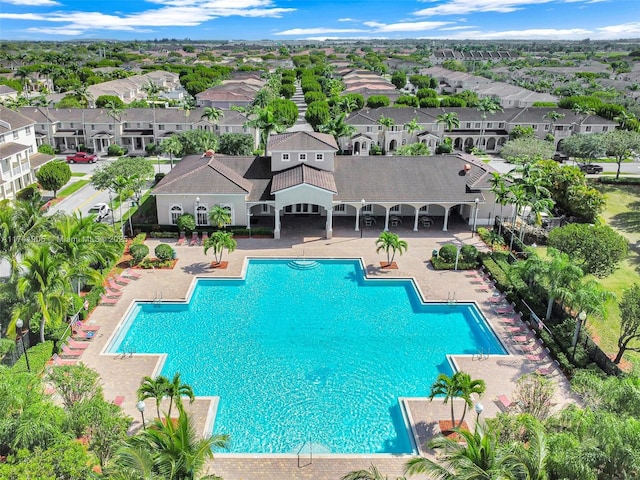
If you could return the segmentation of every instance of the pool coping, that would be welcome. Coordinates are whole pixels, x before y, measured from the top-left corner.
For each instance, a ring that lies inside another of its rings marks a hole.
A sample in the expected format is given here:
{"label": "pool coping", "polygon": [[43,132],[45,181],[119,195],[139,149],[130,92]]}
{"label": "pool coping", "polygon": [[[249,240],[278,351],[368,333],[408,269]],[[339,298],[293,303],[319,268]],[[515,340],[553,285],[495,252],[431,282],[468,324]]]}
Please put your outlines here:
{"label": "pool coping", "polygon": [[[158,357],[151,376],[156,378],[164,367],[168,354],[164,353],[114,353],[106,351],[111,349],[115,339],[120,335],[123,324],[129,320],[133,311],[140,303],[179,304],[189,304],[199,280],[245,280],[250,260],[307,260],[358,261],[365,281],[405,282],[409,281],[418,295],[420,302],[425,305],[432,304],[473,305],[486,326],[505,353],[501,354],[490,354],[486,357],[511,357],[509,350],[476,301],[459,301],[427,300],[415,276],[397,276],[390,278],[377,278],[370,275],[363,257],[354,256],[344,257],[314,255],[307,257],[277,255],[273,256],[253,256],[245,256],[239,275],[222,275],[214,277],[201,275],[193,276],[184,298],[174,299],[155,298],[151,299],[132,299],[98,355],[113,358],[121,356],[140,357]],[[415,424],[408,401],[430,400],[428,397],[410,397],[404,396],[397,399],[411,446],[412,452],[391,453],[387,452],[375,453],[332,453],[312,454],[317,458],[404,458],[408,458],[424,453],[420,446],[419,435],[415,428]],[[203,434],[208,435],[212,434],[220,396],[196,396],[196,400],[208,402]],[[258,458],[263,457],[300,458],[300,454],[290,453],[215,452],[217,457],[232,458]],[[478,354],[447,354],[446,359],[454,373],[460,370],[456,357],[473,358]]]}

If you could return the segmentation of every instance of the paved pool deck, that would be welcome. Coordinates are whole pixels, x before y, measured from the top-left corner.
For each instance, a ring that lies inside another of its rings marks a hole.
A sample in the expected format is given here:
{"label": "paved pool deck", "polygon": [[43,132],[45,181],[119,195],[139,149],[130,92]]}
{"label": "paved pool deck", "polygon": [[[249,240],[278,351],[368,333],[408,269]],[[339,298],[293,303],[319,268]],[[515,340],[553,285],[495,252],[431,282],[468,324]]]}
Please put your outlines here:
{"label": "paved pool deck", "polygon": [[[122,298],[115,306],[98,306],[86,322],[101,327],[80,360],[100,373],[106,399],[124,396],[123,410],[133,418],[132,431],[141,428],[140,414],[136,409],[136,391],[143,377],[157,375],[160,357],[156,355],[115,356],[102,354],[108,340],[134,300],[151,300],[159,296],[166,300],[184,299],[195,276],[208,277],[240,276],[246,257],[289,257],[362,258],[369,277],[414,277],[426,301],[446,301],[453,298],[460,302],[476,302],[510,354],[506,356],[487,357],[463,355],[452,357],[458,368],[486,382],[487,390],[480,400],[484,406],[483,417],[494,417],[500,410],[497,395],[512,396],[518,377],[550,364],[554,369],[551,377],[557,387],[552,403],[556,409],[576,400],[570,393],[568,382],[547,356],[543,362],[535,363],[528,360],[508,334],[507,327],[494,312],[487,300],[493,294],[486,282],[463,271],[434,271],[429,264],[431,252],[445,244],[472,244],[481,249],[485,247],[477,236],[473,236],[466,225],[452,225],[448,233],[436,228],[414,232],[407,228],[391,229],[408,243],[408,251],[394,259],[399,267],[395,270],[379,268],[386,257],[375,252],[375,242],[380,232],[379,228],[365,228],[362,233],[353,231],[353,226],[336,225],[332,239],[325,239],[321,225],[284,228],[281,240],[238,238],[235,253],[225,253],[223,260],[229,261],[227,269],[210,269],[212,255],[205,256],[201,246],[176,246],[178,261],[173,270],[136,270],[142,273],[142,279],[132,281],[124,287]],[[367,469],[374,463],[383,474],[393,478],[403,475],[404,464],[412,455],[316,455],[310,456],[254,454],[242,455],[217,453],[208,471],[228,480],[273,480],[296,479],[337,480],[352,470]],[[449,406],[438,400],[406,399],[404,403],[419,450],[423,455],[434,455],[425,445],[431,438],[439,433],[438,420],[450,418]],[[215,410],[215,399],[200,398],[186,408],[192,413],[198,433],[211,431],[211,415]],[[158,243],[176,244],[176,239],[149,239],[146,243],[152,252]],[[146,403],[145,416],[147,421],[155,416],[155,403],[149,399]],[[476,419],[476,414],[472,409],[465,418],[472,429]],[[459,418],[462,404],[456,400],[456,411]]]}

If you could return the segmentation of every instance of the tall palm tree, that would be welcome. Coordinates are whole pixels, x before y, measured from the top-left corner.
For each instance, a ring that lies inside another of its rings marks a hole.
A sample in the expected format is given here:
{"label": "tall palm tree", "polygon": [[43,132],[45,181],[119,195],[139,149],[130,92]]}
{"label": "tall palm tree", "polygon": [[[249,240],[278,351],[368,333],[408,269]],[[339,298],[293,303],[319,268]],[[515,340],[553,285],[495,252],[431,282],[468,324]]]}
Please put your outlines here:
{"label": "tall palm tree", "polygon": [[228,448],[229,436],[225,434],[220,434],[199,438],[188,415],[184,412],[180,412],[180,416],[175,423],[168,417],[155,420],[151,426],[127,440],[124,446],[116,452],[113,464],[114,473],[122,475],[132,475],[127,478],[148,479],[162,478],[164,480],[197,480],[205,467],[206,461],[213,458],[213,450],[221,448]]}
{"label": "tall palm tree", "polygon": [[232,238],[234,233],[220,230],[213,233],[204,243],[204,252],[206,256],[209,249],[213,249],[216,264],[220,264],[222,261],[222,256],[225,248],[230,253],[234,252],[237,245],[236,240]]}
{"label": "tall palm tree", "polygon": [[202,115],[201,114],[201,119],[205,119],[209,122],[215,125],[217,123],[224,117],[224,113],[221,109],[214,107],[206,107]]}
{"label": "tall palm tree", "polygon": [[480,146],[483,150],[485,146],[484,135],[485,137],[486,121],[487,115],[492,115],[499,111],[503,111],[501,106],[499,100],[491,97],[486,97],[480,100],[476,108],[481,114],[482,120],[481,124],[480,137]]}
{"label": "tall palm tree", "polygon": [[470,374],[463,372],[457,372],[454,374],[459,391],[458,396],[464,400],[464,406],[463,413],[460,420],[459,426],[461,426],[467,413],[467,408],[473,406],[472,396],[475,395],[480,396],[486,391],[486,385],[484,381],[480,379],[472,380]]}
{"label": "tall palm tree", "polygon": [[34,319],[39,318],[40,326],[40,341],[45,342],[45,325],[56,326],[61,323],[69,307],[69,300],[72,296],[69,282],[66,278],[66,266],[63,258],[53,255],[48,244],[38,244],[29,252],[25,255],[21,263],[22,269],[18,278],[16,291],[19,302],[13,310],[11,325],[13,329],[18,318],[26,318],[30,322]]}
{"label": "tall palm tree", "polygon": [[356,128],[346,122],[346,113],[343,112],[330,118],[328,122],[318,127],[318,131],[322,133],[326,133],[334,136],[335,139],[340,148],[339,153],[342,154],[342,149],[340,139],[344,137],[349,137],[356,132]]}
{"label": "tall palm tree", "polygon": [[183,146],[179,139],[178,135],[172,135],[168,138],[163,139],[160,145],[161,151],[165,153],[169,153],[170,159],[171,169],[173,169],[173,157],[174,155],[178,156],[182,154]]}
{"label": "tall palm tree", "polygon": [[190,385],[182,383],[179,372],[176,372],[172,380],[168,382],[167,389],[167,393],[169,397],[170,404],[169,405],[168,416],[170,419],[173,402],[181,413],[183,411],[182,396],[186,396],[190,399],[190,403],[194,402],[195,398],[193,390]]}
{"label": "tall palm tree", "polygon": [[542,284],[547,291],[548,301],[545,320],[549,320],[555,300],[559,298],[563,303],[571,297],[573,290],[580,280],[584,275],[583,271],[579,267],[574,264],[568,255],[553,248],[548,248],[547,253],[550,258],[545,264],[544,269],[541,274]]}
{"label": "tall palm tree", "polygon": [[456,112],[445,112],[447,113],[439,114],[436,118],[436,124],[445,124],[445,131],[451,132],[455,128],[459,128],[460,122]]}
{"label": "tall palm tree", "polygon": [[410,122],[404,124],[404,128],[407,130],[410,139],[412,138],[413,134],[414,133],[420,130],[421,130],[421,126],[419,124],[417,120],[417,118],[413,118]]}
{"label": "tall palm tree", "polygon": [[169,381],[165,376],[159,376],[155,378],[145,376],[142,381],[142,382],[137,391],[138,400],[155,399],[157,412],[157,417],[161,419],[160,410],[160,405],[164,397],[168,395]]}
{"label": "tall palm tree", "polygon": [[500,480],[515,479],[517,459],[507,450],[500,448],[496,434],[491,430],[477,424],[473,433],[466,430],[457,430],[460,439],[455,439],[439,436],[429,442],[429,447],[438,450],[438,461],[423,457],[415,457],[406,462],[405,471],[408,475],[424,474],[428,477],[443,480]]}
{"label": "tall palm tree", "polygon": [[471,396],[474,394],[480,395],[485,392],[486,386],[484,380],[472,380],[469,374],[462,372],[457,372],[450,376],[444,374],[440,374],[432,385],[429,397],[431,401],[437,396],[444,396],[443,400],[446,405],[451,399],[450,409],[452,426],[455,426],[455,421],[453,401],[454,398],[462,398],[465,402],[464,412],[458,425],[462,425],[467,408],[467,405],[472,406]]}
{"label": "tall palm tree", "polygon": [[625,111],[621,111],[618,115],[614,117],[614,121],[619,122],[619,129],[625,130],[627,126],[635,120],[637,120],[636,116],[632,113]]}
{"label": "tall palm tree", "polygon": [[211,224],[216,225],[220,229],[227,225],[231,224],[232,219],[230,210],[220,205],[214,205],[211,209],[208,214],[208,218]]}
{"label": "tall palm tree", "polygon": [[120,117],[124,110],[124,109],[112,100],[105,104],[105,108],[107,109],[107,113],[113,120],[114,143],[117,143],[117,132],[116,121],[120,121]]}
{"label": "tall palm tree", "polygon": [[547,118],[549,121],[549,132],[552,136],[554,132],[554,125],[556,121],[560,119],[565,117],[565,114],[554,111],[550,111],[543,116],[543,118]]}
{"label": "tall palm tree", "polygon": [[376,242],[376,252],[385,251],[387,255],[387,264],[388,266],[392,265],[396,252],[397,252],[401,255],[408,249],[408,245],[406,241],[400,239],[398,235],[390,232],[382,232]]}
{"label": "tall palm tree", "polygon": [[383,142],[385,152],[386,154],[386,139],[387,133],[392,127],[396,125],[395,121],[394,119],[390,117],[386,117],[383,115],[381,115],[377,123],[382,126],[383,126],[383,130],[384,144]]}
{"label": "tall palm tree", "polygon": [[285,126],[270,107],[263,108],[259,108],[253,112],[253,118],[247,121],[244,125],[257,129],[260,135],[260,148],[266,151],[269,135],[273,132],[280,133],[285,130]]}

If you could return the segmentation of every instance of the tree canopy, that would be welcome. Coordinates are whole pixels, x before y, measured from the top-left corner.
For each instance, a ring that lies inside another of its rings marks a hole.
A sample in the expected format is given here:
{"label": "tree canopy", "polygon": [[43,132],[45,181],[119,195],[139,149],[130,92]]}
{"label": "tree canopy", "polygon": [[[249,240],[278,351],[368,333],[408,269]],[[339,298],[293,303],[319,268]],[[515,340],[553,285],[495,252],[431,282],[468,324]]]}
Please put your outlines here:
{"label": "tree canopy", "polygon": [[53,191],[54,197],[57,195],[57,191],[69,181],[71,177],[71,171],[69,165],[64,161],[53,161],[45,164],[37,171],[36,178],[43,189]]}

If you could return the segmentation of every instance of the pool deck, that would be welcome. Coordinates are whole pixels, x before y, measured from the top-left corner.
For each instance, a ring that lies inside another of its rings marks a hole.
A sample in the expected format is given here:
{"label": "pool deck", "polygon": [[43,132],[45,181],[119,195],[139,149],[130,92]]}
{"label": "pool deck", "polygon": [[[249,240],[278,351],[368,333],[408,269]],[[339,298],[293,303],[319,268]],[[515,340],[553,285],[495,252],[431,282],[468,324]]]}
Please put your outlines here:
{"label": "pool deck", "polygon": [[[487,301],[492,292],[480,291],[488,287],[484,281],[469,277],[469,272],[435,271],[430,268],[428,260],[432,251],[447,243],[475,245],[482,249],[485,245],[464,226],[453,225],[448,233],[435,228],[414,232],[407,228],[391,230],[408,242],[408,251],[395,259],[399,269],[380,269],[380,262],[387,258],[375,252],[375,241],[379,234],[379,229],[366,228],[362,236],[347,226],[336,226],[331,240],[324,239],[322,229],[310,227],[297,230],[284,230],[282,240],[237,238],[238,247],[232,254],[225,252],[223,260],[230,262],[227,269],[210,269],[211,255],[205,257],[202,246],[177,246],[178,262],[173,270],[138,271],[144,275],[141,279],[132,281],[123,288],[123,296],[115,306],[98,306],[86,322],[102,326],[81,357],[81,361],[100,372],[106,399],[124,396],[122,409],[133,418],[132,431],[141,428],[140,414],[136,409],[136,391],[143,377],[156,375],[160,357],[155,355],[117,357],[101,354],[113,332],[134,300],[151,300],[160,294],[164,300],[184,299],[195,276],[208,277],[240,276],[246,257],[285,257],[362,258],[369,277],[414,277],[426,301],[446,301],[454,296],[458,302],[476,302],[511,355],[481,358],[474,356],[454,356],[453,361],[473,378],[485,380],[487,388],[481,399],[484,409],[482,417],[494,417],[500,410],[496,397],[500,395],[512,396],[517,378],[542,366],[552,365],[550,358],[540,363],[529,362],[512,340]],[[335,480],[354,470],[367,469],[372,463],[385,475],[394,478],[403,475],[404,464],[411,455],[314,455],[312,461],[309,456],[252,454],[217,454],[208,471],[228,480],[271,480],[298,479]],[[421,454],[434,455],[426,447],[426,442],[439,433],[438,420],[450,418],[449,406],[438,400],[408,399],[405,404]],[[185,403],[193,418],[198,432],[205,432],[213,409],[211,399],[198,399],[191,405]],[[557,385],[552,408],[559,408],[575,400],[570,393],[567,379],[556,369],[550,377]],[[151,251],[162,242],[175,246],[176,240],[149,239],[146,243]],[[149,399],[146,403],[145,417],[147,421],[155,416],[155,403]],[[465,419],[472,429],[477,415],[471,408]],[[456,418],[459,419],[462,403],[456,399]],[[189,335],[187,325],[184,334]]]}

